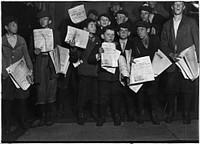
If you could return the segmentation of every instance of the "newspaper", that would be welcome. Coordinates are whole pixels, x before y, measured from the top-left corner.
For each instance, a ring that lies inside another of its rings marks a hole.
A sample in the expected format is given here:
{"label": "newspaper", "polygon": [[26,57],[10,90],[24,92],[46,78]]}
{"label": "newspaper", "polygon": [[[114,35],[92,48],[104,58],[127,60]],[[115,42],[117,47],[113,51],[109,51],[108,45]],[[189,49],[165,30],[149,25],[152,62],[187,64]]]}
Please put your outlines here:
{"label": "newspaper", "polygon": [[35,29],[33,30],[34,40],[34,44],[35,48],[37,48],[41,49],[41,52],[48,52],[53,50],[54,48],[53,32],[52,29],[48,28],[44,29]]}
{"label": "newspaper", "polygon": [[131,63],[131,71],[130,80],[130,84],[136,84],[155,80],[153,71],[150,58],[149,56],[144,56],[146,57],[142,57],[134,59],[134,63]]}
{"label": "newspaper", "polygon": [[162,51],[158,49],[158,50],[159,51],[155,52],[154,57],[152,61],[152,66],[155,77],[157,77],[159,75],[165,70],[172,64],[170,60],[165,55]]}
{"label": "newspaper", "polygon": [[6,69],[8,73],[11,78],[11,79],[17,88],[22,88],[23,90],[27,90],[29,88],[30,84],[27,78],[29,75],[29,70],[26,64],[24,57],[21,57],[23,58],[11,65],[7,68]]}
{"label": "newspaper", "polygon": [[102,42],[102,47],[104,51],[101,55],[101,66],[104,67],[110,67],[115,68],[113,67],[118,67],[118,60],[121,53],[120,51],[116,49],[116,45],[114,43],[110,43],[104,42],[103,44]]}
{"label": "newspaper", "polygon": [[176,62],[176,65],[180,68],[183,75],[185,79],[189,79],[193,81],[194,80],[199,76],[199,68],[198,64],[197,57],[195,49],[195,46],[193,45],[191,46],[180,53],[181,58],[180,59],[180,60]]}
{"label": "newspaper", "polygon": [[75,42],[75,46],[85,49],[86,49],[86,47],[88,42],[89,36],[89,32],[76,28],[72,27],[73,26],[68,26],[67,34],[65,40],[65,42],[69,43],[69,42],[74,40]]}
{"label": "newspaper", "polygon": [[77,24],[78,23],[85,20],[87,18],[86,13],[84,6],[85,5],[81,5],[77,6],[68,10],[68,13],[73,23]]}
{"label": "newspaper", "polygon": [[66,74],[70,63],[69,60],[69,49],[62,47],[58,45],[57,45],[55,49],[53,51],[49,52],[51,58],[55,68],[56,73],[61,73]]}

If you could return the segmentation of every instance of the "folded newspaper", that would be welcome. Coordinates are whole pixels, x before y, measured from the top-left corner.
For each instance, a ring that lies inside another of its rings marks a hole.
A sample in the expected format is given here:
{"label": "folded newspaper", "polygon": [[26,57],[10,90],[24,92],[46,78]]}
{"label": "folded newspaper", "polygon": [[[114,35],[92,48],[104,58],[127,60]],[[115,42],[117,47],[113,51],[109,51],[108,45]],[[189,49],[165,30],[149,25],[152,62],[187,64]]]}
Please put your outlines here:
{"label": "folded newspaper", "polygon": [[28,81],[28,77],[30,74],[29,70],[26,64],[26,62],[24,58],[23,56],[23,58],[13,64],[7,68],[6,69],[8,73],[11,78],[11,79],[17,88],[22,88],[23,90],[27,90],[29,88],[30,84],[29,79]]}
{"label": "folded newspaper", "polygon": [[55,49],[53,51],[49,52],[51,58],[55,68],[56,73],[59,73],[66,74],[70,63],[69,60],[69,49],[62,47],[58,45],[57,45]]}
{"label": "folded newspaper", "polygon": [[176,62],[176,65],[180,68],[183,75],[185,79],[189,79],[193,81],[194,80],[199,76],[199,68],[197,59],[197,55],[195,50],[195,46],[193,45],[189,47],[180,53],[181,58],[180,59],[180,60]]}

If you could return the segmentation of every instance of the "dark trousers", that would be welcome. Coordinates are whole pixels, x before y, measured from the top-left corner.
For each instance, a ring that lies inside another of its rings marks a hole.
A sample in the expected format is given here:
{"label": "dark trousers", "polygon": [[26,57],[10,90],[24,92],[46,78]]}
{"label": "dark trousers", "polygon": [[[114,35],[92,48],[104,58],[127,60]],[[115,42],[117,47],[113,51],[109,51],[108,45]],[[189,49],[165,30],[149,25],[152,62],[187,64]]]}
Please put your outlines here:
{"label": "dark trousers", "polygon": [[149,103],[150,109],[151,111],[156,110],[157,99],[158,89],[158,83],[159,79],[157,78],[156,77],[155,81],[152,81],[144,83],[140,90],[139,90],[137,94],[138,99],[138,103],[139,113],[140,115],[143,110],[144,108],[144,99],[147,99],[148,101],[148,105]]}
{"label": "dark trousers", "polygon": [[83,111],[86,104],[89,100],[93,103],[91,104],[98,104],[99,102],[98,85],[98,81],[97,77],[81,76],[79,76],[79,86],[78,103],[78,107],[79,111]]}
{"label": "dark trousers", "polygon": [[127,86],[121,86],[121,101],[120,99],[121,105],[121,107],[120,114],[122,109],[122,114],[123,116],[123,112],[124,110],[128,112],[128,114],[133,114],[134,108],[134,101],[135,93]]}
{"label": "dark trousers", "polygon": [[173,111],[174,107],[174,101],[176,96],[180,94],[181,94],[184,106],[183,109],[184,112],[189,112],[192,99],[193,95],[194,97],[195,89],[195,81],[187,80],[189,79],[184,79],[184,78],[180,70],[176,67],[175,71],[167,74],[169,75],[167,76],[168,80],[167,81],[166,92],[168,96],[169,110],[172,111]]}
{"label": "dark trousers", "polygon": [[[120,107],[120,102],[121,86],[119,81],[110,82],[106,81],[99,81],[99,87],[100,101],[100,105],[105,105],[106,105],[109,100],[110,100],[112,105],[114,114],[119,113]],[[100,114],[101,112],[101,106],[100,107]],[[102,112],[104,114],[107,112]],[[104,110],[106,110],[105,107]]]}

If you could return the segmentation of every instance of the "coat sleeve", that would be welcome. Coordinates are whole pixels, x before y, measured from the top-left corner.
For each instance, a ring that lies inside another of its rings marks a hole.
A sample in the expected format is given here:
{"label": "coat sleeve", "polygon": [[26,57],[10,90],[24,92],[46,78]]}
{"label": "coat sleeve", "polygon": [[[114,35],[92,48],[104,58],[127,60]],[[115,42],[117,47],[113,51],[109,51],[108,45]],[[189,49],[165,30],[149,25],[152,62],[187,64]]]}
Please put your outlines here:
{"label": "coat sleeve", "polygon": [[166,23],[163,27],[163,29],[161,35],[161,49],[166,56],[169,56],[170,53],[172,53],[172,50],[171,52],[168,44],[169,40],[169,38],[167,34],[167,30]]}
{"label": "coat sleeve", "polygon": [[199,29],[195,20],[193,19],[191,23],[191,26],[192,36],[196,50],[198,59],[199,62]]}
{"label": "coat sleeve", "polygon": [[98,54],[100,46],[101,45],[96,45],[92,51],[89,57],[88,56],[88,60],[87,60],[89,64],[91,64],[96,65],[98,62],[96,58],[96,54]]}
{"label": "coat sleeve", "polygon": [[30,69],[28,70],[33,70],[33,65],[30,57],[29,54],[27,47],[27,45],[24,39],[23,38],[24,43],[23,50],[24,57],[28,68]]}

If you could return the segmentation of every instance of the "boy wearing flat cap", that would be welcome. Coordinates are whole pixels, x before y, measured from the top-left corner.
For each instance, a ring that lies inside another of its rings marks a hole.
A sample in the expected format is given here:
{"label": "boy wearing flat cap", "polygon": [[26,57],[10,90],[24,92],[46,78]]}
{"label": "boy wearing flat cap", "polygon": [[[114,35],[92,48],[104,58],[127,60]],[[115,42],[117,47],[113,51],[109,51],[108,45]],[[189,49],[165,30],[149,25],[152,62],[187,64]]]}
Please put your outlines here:
{"label": "boy wearing flat cap", "polygon": [[151,25],[151,29],[150,34],[158,35],[160,38],[162,27],[165,22],[166,21],[162,15],[158,14],[154,14],[152,13],[153,9],[147,4],[145,4],[141,6],[140,5],[139,10],[140,16],[142,21],[149,22]]}
{"label": "boy wearing flat cap", "polygon": [[12,16],[9,16],[4,19],[3,24],[4,27],[7,32],[2,38],[2,103],[3,107],[2,111],[3,115],[3,134],[7,135],[8,133],[9,135],[11,128],[10,130],[11,110],[12,103],[16,98],[18,102],[19,111],[20,123],[23,129],[27,129],[28,127],[26,120],[26,108],[27,110],[26,102],[26,98],[28,98],[29,94],[29,90],[22,90],[21,88],[17,89],[7,72],[6,68],[18,61],[23,57],[24,57],[27,66],[30,72],[30,77],[32,81],[33,79],[32,73],[33,69],[33,66],[28,52],[26,43],[24,39],[24,38],[17,34],[18,30],[18,23],[16,18]]}
{"label": "boy wearing flat cap", "polygon": [[[56,99],[57,81],[57,75],[52,61],[48,52],[41,52],[41,48],[38,48],[34,47],[33,40],[31,38],[32,42],[30,43],[35,55],[35,56],[33,60],[34,62],[34,71],[35,81],[37,93],[37,104],[39,105],[41,116],[40,120],[36,120],[32,125],[33,127],[42,126],[46,124],[48,126],[52,125],[51,115],[52,111],[52,107],[53,101],[54,103]],[[40,11],[37,16],[39,20],[40,25],[42,29],[49,29],[52,22],[51,15],[48,11]],[[58,44],[60,45],[61,44],[60,40],[60,36],[58,32],[54,30],[53,31],[54,45],[54,49]]]}
{"label": "boy wearing flat cap", "polygon": [[[138,21],[140,22],[136,23],[138,38],[137,36],[134,40],[134,44],[133,49],[134,50],[133,55],[133,61],[134,63],[134,58],[137,58],[146,56],[150,56],[151,62],[153,58],[155,53],[159,48],[160,50],[160,41],[157,35],[150,35],[150,25],[148,22],[142,21]],[[157,90],[157,84],[158,78],[156,78],[155,81],[147,82],[143,83],[143,85],[137,94],[138,99],[139,113],[139,119],[136,121],[140,124],[144,123],[144,105],[143,107],[144,99],[150,98],[149,99],[150,104],[151,118],[153,124],[160,124],[160,123],[156,116],[156,110]]]}

